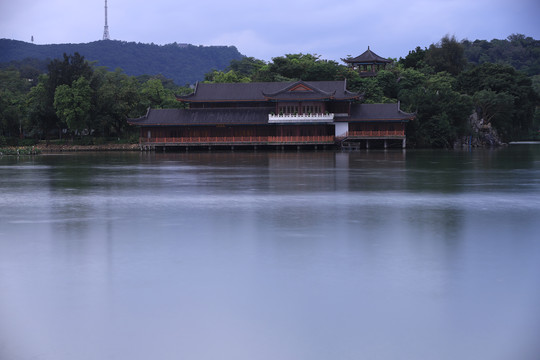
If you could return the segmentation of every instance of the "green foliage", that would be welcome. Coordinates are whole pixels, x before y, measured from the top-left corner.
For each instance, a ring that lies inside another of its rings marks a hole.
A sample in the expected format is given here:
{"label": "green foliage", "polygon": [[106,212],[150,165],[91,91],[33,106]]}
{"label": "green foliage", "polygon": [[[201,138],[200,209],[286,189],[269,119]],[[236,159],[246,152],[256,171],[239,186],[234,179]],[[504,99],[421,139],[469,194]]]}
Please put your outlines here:
{"label": "green foliage", "polygon": [[120,136],[124,132],[127,125],[126,118],[131,117],[136,117],[145,111],[147,104],[142,102],[142,96],[139,83],[135,78],[127,76],[119,68],[112,72],[101,70],[95,74],[99,77],[100,85],[97,94],[97,101],[94,128],[96,135],[109,136],[113,135]]}
{"label": "green foliage", "polygon": [[514,102],[514,97],[506,92],[497,92],[490,90],[481,90],[473,94],[474,104],[480,109],[480,115],[484,120],[486,125],[493,123],[503,124],[504,120],[511,117],[512,110]]}
{"label": "green foliage", "polygon": [[[19,72],[21,79],[25,79],[28,83],[32,85],[36,85],[40,74],[47,73],[47,67],[51,60],[47,59],[26,58],[21,60],[14,60],[4,63],[0,63],[0,70],[15,70]],[[2,41],[0,39],[0,44]]]}
{"label": "green foliage", "polygon": [[259,71],[263,67],[265,66],[265,62],[261,60],[250,57],[244,57],[238,60],[234,58],[231,62],[227,70],[231,70],[240,76],[250,77]]}
{"label": "green foliage", "polygon": [[477,106],[484,117],[486,123],[492,122],[505,141],[517,140],[528,135],[533,124],[535,108],[538,103],[538,96],[533,88],[532,81],[523,73],[517,71],[509,65],[484,63],[461,74],[458,79],[458,86],[464,92],[474,97]]}
{"label": "green foliage", "polygon": [[451,37],[447,36],[443,37],[439,43],[430,45],[429,49],[425,53],[424,62],[433,68],[435,72],[440,72],[445,71],[453,75],[458,75],[465,67],[467,63],[464,53],[464,48],[462,44],[456,40],[454,36]]}
{"label": "green foliage", "polygon": [[252,81],[248,76],[244,76],[234,70],[230,70],[226,72],[215,70],[205,75],[205,83],[247,83]]}
{"label": "green foliage", "polygon": [[197,46],[175,43],[164,45],[146,44],[113,40],[101,41],[79,44],[37,45],[14,40],[0,39],[0,64],[16,60],[22,60],[26,58],[47,59],[62,58],[62,53],[71,54],[78,52],[91,61],[97,61],[98,66],[104,66],[111,70],[121,68],[128,74],[133,76],[146,75],[155,76],[159,74],[171,79],[178,85],[192,84],[203,79],[205,74],[212,69],[222,70],[229,66],[231,60],[239,60],[243,57],[234,46]]}
{"label": "green foliage", "polygon": [[25,120],[24,112],[25,104],[25,95],[28,91],[31,85],[30,82],[21,77],[20,71],[11,68],[9,69],[0,70],[0,135],[13,136],[19,136],[21,130],[22,124]]}
{"label": "green foliage", "polygon": [[406,68],[412,68],[418,70],[422,69],[425,65],[425,61],[424,61],[427,50],[425,49],[421,49],[420,47],[416,47],[416,49],[409,51],[408,55],[404,58],[400,58],[399,63]]}
{"label": "green foliage", "polygon": [[334,80],[338,77],[340,70],[340,65],[334,61],[328,60],[321,60],[319,55],[305,54],[286,54],[288,55],[273,58],[269,64],[259,67],[259,69],[253,76],[253,81],[294,81],[298,80],[309,81],[327,81]]}
{"label": "green foliage", "polygon": [[86,120],[88,119],[91,106],[91,89],[88,80],[81,76],[81,77],[73,82],[71,86],[65,85],[58,86],[55,91],[54,102],[54,107],[59,118],[66,123],[69,129],[79,134],[86,128]]}
{"label": "green foliage", "polygon": [[535,75],[531,77],[532,86],[538,98],[540,98],[540,73],[539,75]]}
{"label": "green foliage", "polygon": [[510,65],[519,71],[522,71],[528,75],[531,76],[540,74],[540,41],[526,36],[522,34],[513,34],[504,40],[494,39],[490,41],[480,40],[470,41],[466,40],[462,42],[465,51],[465,55],[469,62],[473,64],[478,65],[485,63],[494,63]]}
{"label": "green foliage", "polygon": [[31,135],[40,137],[43,136],[48,137],[50,130],[57,126],[58,120],[53,105],[53,101],[50,100],[46,85],[48,81],[48,76],[42,75],[39,79],[38,84],[31,89],[26,98],[26,109],[28,116],[27,123],[27,127]]}
{"label": "green foliage", "polygon": [[469,96],[458,92],[454,89],[456,81],[449,73],[441,72],[428,77],[416,70],[405,68],[403,76],[407,81],[399,85],[399,95],[404,109],[417,113],[416,119],[409,125],[408,142],[418,147],[451,147],[456,140],[468,132],[468,118],[472,111],[472,102]]}
{"label": "green foliage", "polygon": [[21,148],[0,148],[0,155],[13,155],[15,156],[36,155],[41,153],[41,150],[33,148],[34,147],[25,147]]}

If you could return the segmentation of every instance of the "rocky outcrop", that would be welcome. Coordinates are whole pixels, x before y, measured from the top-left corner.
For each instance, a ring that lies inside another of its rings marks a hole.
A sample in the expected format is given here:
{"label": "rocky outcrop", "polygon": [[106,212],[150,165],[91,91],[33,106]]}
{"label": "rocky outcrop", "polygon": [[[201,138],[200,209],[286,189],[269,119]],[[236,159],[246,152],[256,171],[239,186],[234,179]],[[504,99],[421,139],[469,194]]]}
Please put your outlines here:
{"label": "rocky outcrop", "polygon": [[491,147],[502,146],[506,145],[500,138],[495,128],[492,127],[490,123],[485,124],[483,118],[479,118],[477,113],[473,112],[469,117],[469,121],[472,133],[472,135],[463,137],[454,143],[454,148],[467,147]]}

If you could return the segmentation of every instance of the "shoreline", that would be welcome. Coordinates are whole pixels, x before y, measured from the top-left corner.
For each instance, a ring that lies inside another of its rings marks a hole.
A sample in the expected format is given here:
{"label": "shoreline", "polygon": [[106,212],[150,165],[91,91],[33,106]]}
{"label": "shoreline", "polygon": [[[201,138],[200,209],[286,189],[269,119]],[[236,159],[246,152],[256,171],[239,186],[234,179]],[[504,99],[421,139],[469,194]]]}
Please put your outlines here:
{"label": "shoreline", "polygon": [[51,144],[47,145],[41,143],[34,146],[35,149],[41,151],[42,153],[57,152],[72,152],[95,151],[140,151],[140,144],[112,144],[90,145],[80,145],[58,144]]}
{"label": "shoreline", "polygon": [[112,144],[90,145],[51,144],[47,145],[44,143],[40,143],[32,146],[10,146],[0,147],[0,156],[8,156],[13,155],[17,156],[22,155],[37,155],[45,153],[79,152],[110,151],[140,151],[141,149],[139,144]]}

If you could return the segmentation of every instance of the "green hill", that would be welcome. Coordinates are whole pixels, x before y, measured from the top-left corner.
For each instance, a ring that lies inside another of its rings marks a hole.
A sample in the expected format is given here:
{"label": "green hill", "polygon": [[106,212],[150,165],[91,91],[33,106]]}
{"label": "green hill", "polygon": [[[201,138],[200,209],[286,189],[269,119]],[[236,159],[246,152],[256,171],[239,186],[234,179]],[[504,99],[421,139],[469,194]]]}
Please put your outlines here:
{"label": "green hill", "polygon": [[43,60],[47,59],[62,58],[63,54],[73,54],[77,52],[90,61],[96,61],[96,66],[104,66],[112,70],[120,67],[126,74],[135,76],[142,75],[154,75],[161,74],[168,78],[173,79],[177,85],[191,84],[204,79],[204,75],[213,69],[222,70],[228,67],[231,60],[243,58],[235,46],[196,46],[176,43],[164,45],[147,44],[110,40],[76,44],[63,44],[37,45],[20,41],[5,39],[0,39],[0,63],[4,63],[31,58]]}
{"label": "green hill", "polygon": [[467,60],[471,63],[477,65],[484,63],[494,63],[511,65],[517,70],[522,71],[528,75],[531,76],[540,74],[540,40],[536,40],[531,37],[528,37],[522,34],[514,34],[503,40],[495,39],[490,41],[484,40],[474,40],[476,41],[462,40]]}

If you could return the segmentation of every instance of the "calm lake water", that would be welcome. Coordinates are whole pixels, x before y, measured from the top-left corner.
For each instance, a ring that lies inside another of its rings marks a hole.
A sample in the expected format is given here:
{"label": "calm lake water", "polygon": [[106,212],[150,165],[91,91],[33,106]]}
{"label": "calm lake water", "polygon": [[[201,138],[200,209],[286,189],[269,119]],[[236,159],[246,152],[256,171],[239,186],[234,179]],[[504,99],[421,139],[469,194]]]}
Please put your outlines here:
{"label": "calm lake water", "polygon": [[540,354],[540,145],[517,145],[495,150],[453,151],[267,152],[133,153],[83,153],[0,158],[0,360],[148,360],[229,360],[454,359],[537,360]]}

